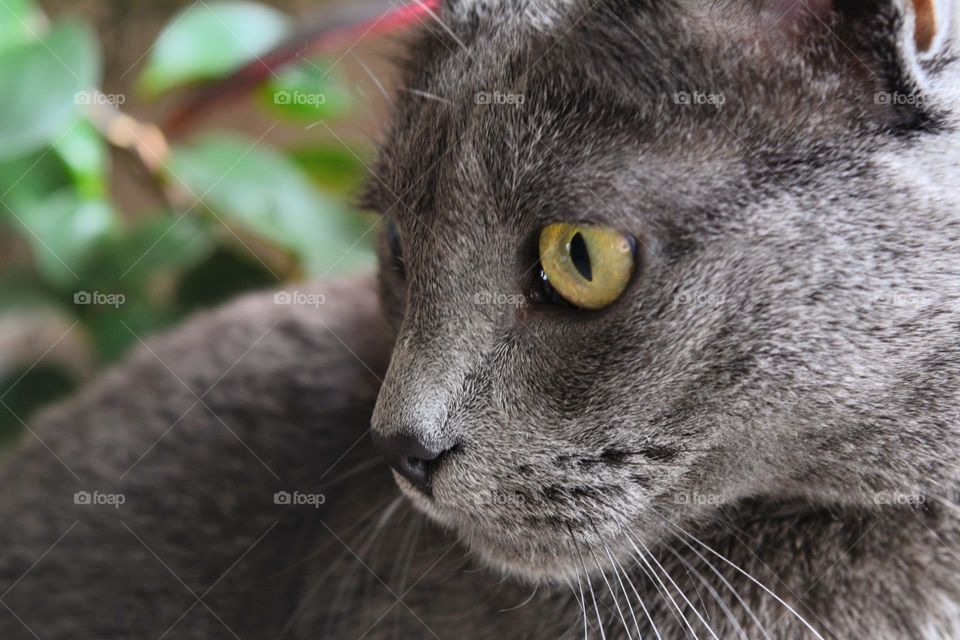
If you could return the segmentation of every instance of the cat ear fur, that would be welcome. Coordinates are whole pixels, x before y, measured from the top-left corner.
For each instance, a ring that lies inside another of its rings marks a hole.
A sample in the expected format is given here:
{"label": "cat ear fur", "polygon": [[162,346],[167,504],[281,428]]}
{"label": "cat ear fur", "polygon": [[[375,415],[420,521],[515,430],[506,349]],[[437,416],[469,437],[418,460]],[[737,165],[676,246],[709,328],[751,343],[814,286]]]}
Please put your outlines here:
{"label": "cat ear fur", "polygon": [[824,62],[857,73],[859,80],[873,84],[879,106],[885,105],[890,115],[890,124],[897,128],[923,126],[928,120],[930,106],[927,99],[935,81],[935,75],[953,58],[960,39],[960,0],[774,0],[773,9],[778,24],[801,42],[819,43],[816,50],[824,52]]}
{"label": "cat ear fur", "polygon": [[954,0],[910,0],[912,11],[907,12],[913,15],[913,45],[920,59],[929,58],[937,55],[942,52],[949,41],[955,40],[960,29],[957,23],[960,16]]}
{"label": "cat ear fur", "polygon": [[938,58],[948,53],[950,48],[955,45],[960,31],[960,12],[957,0],[900,0],[893,2],[902,20],[901,34],[899,34],[898,49],[904,69],[916,82],[916,89],[922,91],[927,88],[929,72]]}
{"label": "cat ear fur", "polygon": [[901,71],[923,83],[930,63],[953,47],[960,38],[960,0],[776,0],[774,10],[776,19],[789,29],[799,31],[802,38],[809,31],[815,32],[830,29],[843,43],[848,52],[858,57],[862,63],[871,66],[878,64],[901,65]]}

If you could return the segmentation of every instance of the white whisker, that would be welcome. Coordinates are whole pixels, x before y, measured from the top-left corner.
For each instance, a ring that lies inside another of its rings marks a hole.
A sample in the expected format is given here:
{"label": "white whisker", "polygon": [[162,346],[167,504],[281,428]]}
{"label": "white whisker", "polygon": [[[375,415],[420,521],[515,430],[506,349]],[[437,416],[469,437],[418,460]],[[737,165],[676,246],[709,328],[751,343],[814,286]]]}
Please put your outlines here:
{"label": "white whisker", "polygon": [[689,608],[697,617],[715,640],[720,640],[710,625],[699,612],[696,607],[692,604],[683,591],[676,583],[666,569],[661,564],[654,555],[637,536],[634,540],[641,545],[649,557],[657,566],[680,595]]}
{"label": "white whisker", "polygon": [[569,577],[565,577],[565,580],[570,589],[573,596],[577,603],[580,607],[583,614],[584,624],[584,633],[585,639],[587,630],[586,623],[586,615],[585,604],[583,600],[582,584],[580,584],[579,569],[576,573],[577,577],[578,585],[580,588],[580,596],[577,595],[577,589],[575,589],[573,584]]}
{"label": "white whisker", "polygon": [[631,637],[629,626],[613,589],[593,549],[588,547],[588,549],[593,557],[596,565],[605,584],[614,602],[615,607],[622,622],[623,626],[629,637]]}
{"label": "white whisker", "polygon": [[504,609],[499,610],[499,613],[505,613],[517,610],[525,606],[531,602],[539,591],[540,585],[541,584],[537,583],[533,591],[529,597],[524,601],[516,606]]}
{"label": "white whisker", "polygon": [[[750,606],[742,597],[738,591],[716,567],[712,562],[682,537],[676,538],[695,554],[695,555],[707,565],[724,585],[734,596],[754,622],[758,627],[766,640],[771,640],[770,635],[758,617]],[[672,526],[677,527],[671,523],[666,522]],[[656,514],[662,518],[662,515]]]}
{"label": "white whisker", "polygon": [[658,640],[663,640],[657,627],[651,615],[644,604],[643,598],[638,591],[625,568],[614,558],[613,561],[618,566],[621,573],[626,579],[637,599]]}
{"label": "white whisker", "polygon": [[819,640],[824,640],[823,636],[802,616],[790,605],[774,592],[746,571],[741,568],[736,564],[698,539],[697,537],[668,521],[668,523],[675,527],[684,535],[690,537],[693,541],[730,566],[759,587],[783,606],[804,626]]}
{"label": "white whisker", "polygon": [[363,59],[351,53],[352,58],[358,63],[377,88],[385,100],[388,105],[393,106],[393,102],[391,97],[380,80],[375,74],[369,66],[365,63]]}
{"label": "white whisker", "polygon": [[448,105],[452,104],[450,100],[425,91],[414,89],[405,88],[403,90],[410,94],[418,96],[424,98],[428,100],[436,101]]}
{"label": "white whisker", "polygon": [[646,559],[644,553],[639,550],[630,538],[629,532],[626,532],[629,540],[635,551],[637,556],[648,570],[645,570],[648,576],[656,582],[663,593],[679,615],[685,625],[693,636],[695,640],[698,640],[698,636],[689,621],[684,614],[681,607],[677,603],[666,586],[658,576],[653,568]]}
{"label": "white whisker", "polygon": [[588,640],[588,616],[586,606],[586,602],[579,570],[577,570],[577,579],[580,596],[580,601],[582,605],[584,628],[584,636],[585,640]]}
{"label": "white whisker", "polygon": [[696,576],[720,607],[735,628],[739,637],[744,640],[748,640],[746,633],[725,601],[716,590],[702,574],[688,561],[672,547],[667,548],[684,567],[689,572]]}
{"label": "white whisker", "polygon": [[617,564],[608,546],[605,545],[605,551],[610,561],[621,590],[623,594],[626,604],[629,610],[639,639],[642,640],[642,634],[635,613],[634,609],[630,603],[629,595],[627,592]]}
{"label": "white whisker", "polygon": [[597,599],[587,570],[584,561],[581,551],[571,528],[568,523],[568,531],[574,544],[587,585],[590,592],[592,602],[597,619],[599,630],[602,640],[606,640],[602,617],[600,613]]}

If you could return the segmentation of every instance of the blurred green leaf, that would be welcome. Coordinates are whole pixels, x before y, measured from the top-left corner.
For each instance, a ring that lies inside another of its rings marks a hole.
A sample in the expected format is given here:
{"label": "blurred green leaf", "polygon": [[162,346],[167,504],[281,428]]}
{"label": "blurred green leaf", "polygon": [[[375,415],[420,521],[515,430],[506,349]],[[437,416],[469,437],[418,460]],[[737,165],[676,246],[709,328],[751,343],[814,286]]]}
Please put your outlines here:
{"label": "blurred green leaf", "polygon": [[0,50],[14,46],[26,41],[37,38],[44,30],[45,19],[32,0],[4,0],[0,5]]}
{"label": "blurred green leaf", "polygon": [[208,258],[216,249],[215,240],[206,222],[189,215],[179,219],[171,215],[152,215],[95,245],[94,257],[88,260],[80,274],[83,290],[111,295],[115,304],[88,305],[77,309],[94,339],[98,353],[104,363],[114,361],[136,342],[131,330],[139,336],[144,337],[170,325],[183,316],[183,309],[175,297],[180,278]]}
{"label": "blurred green leaf", "polygon": [[101,259],[98,264],[97,275],[90,275],[96,280],[121,279],[129,285],[138,284],[163,273],[174,274],[191,269],[210,256],[215,249],[216,242],[207,222],[189,214],[181,218],[170,215],[152,215],[100,249]]}
{"label": "blurred green leaf", "polygon": [[265,102],[271,109],[284,116],[303,120],[314,121],[339,117],[351,112],[354,104],[354,97],[336,78],[329,67],[312,61],[308,61],[280,71],[279,75],[264,86],[263,91]]}
{"label": "blurred green leaf", "polygon": [[186,84],[220,77],[263,54],[281,42],[290,31],[291,23],[289,18],[273,8],[253,2],[202,2],[191,6],[176,16],[159,37],[140,81],[142,88],[152,97]]}
{"label": "blurred green leaf", "polygon": [[319,187],[343,194],[349,194],[353,195],[363,180],[367,170],[360,158],[352,151],[341,146],[319,146],[295,150],[289,155],[311,178]]}
{"label": "blurred green leaf", "polygon": [[82,200],[73,189],[63,189],[28,209],[19,219],[20,224],[27,227],[24,234],[31,243],[38,271],[55,286],[73,289],[82,283],[79,274],[94,255],[98,245],[106,241],[117,229],[118,219],[111,206],[103,200]]}
{"label": "blurred green leaf", "polygon": [[296,255],[307,273],[313,275],[340,272],[373,262],[371,251],[358,216],[338,200],[320,193],[301,169],[286,156],[245,139],[227,136],[210,136],[188,149],[175,150],[171,171],[182,178],[195,193],[205,194],[205,203],[229,222],[237,223]]}
{"label": "blurred green leaf", "polygon": [[77,95],[93,88],[99,83],[100,65],[99,51],[95,37],[87,26],[76,23],[64,23],[56,27],[42,40],[0,50],[0,95],[4,95],[4,104],[0,114],[0,161],[29,153],[52,142],[73,124],[80,107]]}
{"label": "blurred green leaf", "polygon": [[[112,189],[109,147],[83,114],[86,93],[100,86],[100,51],[94,35],[85,25],[69,22],[52,27],[34,0],[0,0],[0,88],[5,101],[0,113],[0,233],[12,229],[25,243],[14,242],[14,256],[0,256],[0,312],[52,315],[80,323],[84,345],[95,346],[103,363],[112,362],[145,337],[174,323],[196,308],[213,306],[244,292],[276,285],[276,278],[252,251],[282,273],[314,276],[332,274],[374,264],[371,242],[374,217],[351,212],[343,197],[357,188],[366,171],[362,161],[349,149],[334,145],[302,148],[287,154],[239,137],[213,136],[174,151],[169,170],[204,198],[204,204],[182,218],[175,211],[124,221],[110,203]],[[292,22],[279,11],[255,2],[201,2],[182,13],[165,29],[151,55],[141,83],[153,95],[186,85],[223,76],[280,43],[292,30]],[[328,62],[304,63],[288,69],[259,89],[270,109],[284,116],[312,121],[351,115],[357,100],[334,74],[327,75]],[[25,419],[35,409],[54,401],[73,387],[72,376],[38,366],[6,400]],[[19,423],[0,409],[0,441],[19,431]],[[116,302],[80,304],[74,296],[79,292],[94,292]]]}
{"label": "blurred green leaf", "polygon": [[60,157],[71,174],[78,193],[84,199],[101,199],[107,196],[107,180],[109,168],[109,158],[106,143],[91,123],[84,120],[73,127],[56,141],[53,148]]}
{"label": "blurred green leaf", "polygon": [[41,151],[12,160],[0,161],[0,221],[6,220],[16,227],[16,218],[25,215],[24,210],[38,203],[54,192],[71,185],[72,179],[66,167],[57,154]]}

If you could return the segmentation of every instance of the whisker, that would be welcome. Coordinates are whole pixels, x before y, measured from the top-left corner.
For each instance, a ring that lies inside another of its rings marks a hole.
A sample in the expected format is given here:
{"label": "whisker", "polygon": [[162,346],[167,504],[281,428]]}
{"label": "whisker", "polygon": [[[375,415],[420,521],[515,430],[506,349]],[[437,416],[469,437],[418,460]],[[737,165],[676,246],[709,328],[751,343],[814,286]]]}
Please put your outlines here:
{"label": "whisker", "polygon": [[383,461],[381,457],[377,457],[364,460],[353,467],[330,480],[321,484],[321,488],[328,491],[342,482],[365,470],[382,465]]}
{"label": "whisker", "polygon": [[687,571],[697,577],[720,607],[735,628],[739,636],[744,640],[748,640],[746,633],[725,601],[702,573],[695,568],[691,563],[672,547],[668,547],[668,549]]}
{"label": "whisker", "polygon": [[540,583],[537,583],[532,593],[526,600],[519,604],[513,607],[499,610],[498,613],[505,613],[514,611],[519,609],[527,605],[532,601],[539,591]]}
{"label": "whisker", "polygon": [[610,561],[621,590],[630,613],[639,639],[642,640],[642,634],[635,613],[634,609],[630,603],[629,596],[624,585],[618,566],[608,546],[605,544],[605,551]]}
{"label": "whisker", "polygon": [[661,564],[650,550],[646,546],[639,537],[635,537],[636,542],[640,544],[650,558],[657,566],[680,595],[689,608],[697,617],[715,640],[720,640],[709,624],[690,601],[683,591],[676,583],[669,573]]}
{"label": "whisker", "polygon": [[588,550],[593,557],[594,561],[607,588],[614,602],[615,607],[622,622],[623,626],[629,637],[632,637],[630,633],[629,627],[614,591],[593,549],[588,546]]}
{"label": "whisker", "polygon": [[580,596],[579,601],[581,604],[583,614],[584,632],[584,639],[588,640],[588,617],[586,605],[585,595],[584,593],[579,569],[576,569],[577,582]]}
{"label": "whisker", "polygon": [[[342,562],[348,561],[348,555],[346,551],[339,553],[336,561],[329,566],[306,592],[287,620],[277,636],[277,640],[281,640],[292,630],[295,623],[305,610],[307,605],[326,583],[326,578],[338,568]],[[381,510],[385,513],[392,514],[402,501],[403,497],[399,496],[385,506],[376,506],[357,520],[361,523]],[[297,563],[299,565],[318,555],[330,546],[326,543],[318,550],[311,553]],[[360,538],[365,539],[373,528],[378,526],[378,521],[373,521],[364,528]]]}
{"label": "whisker", "polygon": [[791,606],[765,585],[755,578],[749,573],[730,560],[701,541],[695,536],[674,524],[666,521],[672,526],[682,533],[690,538],[699,545],[743,575],[782,605],[804,626],[819,640],[824,640],[823,636],[802,616]]}
{"label": "whisker", "polygon": [[391,97],[380,80],[362,58],[352,53],[351,56],[361,67],[372,81],[389,106],[393,107],[393,102]]}
{"label": "whisker", "polygon": [[601,635],[602,640],[606,640],[603,623],[595,593],[587,570],[578,544],[569,523],[567,527],[574,544],[584,573],[584,578],[587,582],[588,587],[597,619],[599,631]]}
{"label": "whisker", "polygon": [[613,561],[619,568],[621,572],[626,579],[632,590],[636,596],[638,601],[658,640],[663,640],[657,627],[651,615],[644,604],[643,598],[639,593],[625,568],[614,558]]}
{"label": "whisker", "polygon": [[[750,606],[742,597],[739,592],[717,568],[715,565],[698,550],[682,537],[676,538],[695,554],[695,555],[709,567],[722,583],[734,596],[760,630],[766,640],[771,640],[770,635],[758,617]],[[654,510],[654,513],[663,519],[671,526],[675,526]]]}
{"label": "whisker", "polygon": [[398,577],[398,585],[401,593],[406,590],[406,585],[415,554],[416,550],[416,544],[423,525],[423,520],[419,518],[411,525],[412,532],[405,544],[405,549],[402,553],[402,556],[406,556],[402,571]]}
{"label": "whisker", "polygon": [[[395,557],[402,558],[402,569],[397,577],[398,593],[405,593],[407,590],[407,583],[414,558],[416,554],[416,544],[419,538],[423,523],[423,518],[418,518],[409,525],[407,535],[402,547]],[[394,636],[398,638],[399,634],[400,616],[394,616]],[[378,585],[372,584],[373,588]]]}
{"label": "whisker", "polygon": [[[360,558],[366,556],[384,529],[387,521],[382,516],[367,535],[366,539],[361,538],[361,543],[357,549],[356,557],[348,550],[348,561],[352,559],[354,561],[351,565],[353,570],[344,576],[334,598],[328,608],[331,613],[339,610],[347,595],[348,588],[355,588],[356,583],[362,580],[360,585],[361,591],[367,575],[362,569]],[[337,615],[330,615],[328,619],[331,626],[335,624],[338,619]],[[337,635],[332,627],[329,631],[331,636]],[[388,509],[394,506],[390,504]]]}
{"label": "whisker", "polygon": [[426,99],[442,103],[448,105],[452,104],[450,100],[434,94],[425,91],[414,89],[404,88],[403,91]]}
{"label": "whisker", "polygon": [[[576,588],[575,587],[569,576],[565,576],[564,580],[571,591],[572,596],[577,602],[581,609],[583,609],[584,604],[582,600],[578,597]],[[579,582],[579,570],[577,570],[577,577]]]}
{"label": "whisker", "polygon": [[[587,583],[594,609],[597,619],[598,627],[602,640],[606,640],[606,639],[602,617],[599,610],[598,603],[589,575],[585,573],[584,577]],[[582,563],[582,556],[581,561]]]}
{"label": "whisker", "polygon": [[629,540],[635,551],[637,556],[646,567],[645,573],[657,583],[662,592],[673,606],[687,628],[693,636],[695,640],[698,640],[698,636],[692,626],[675,600],[671,595],[669,590],[656,573],[645,557],[644,553],[639,550],[630,538],[627,531]]}

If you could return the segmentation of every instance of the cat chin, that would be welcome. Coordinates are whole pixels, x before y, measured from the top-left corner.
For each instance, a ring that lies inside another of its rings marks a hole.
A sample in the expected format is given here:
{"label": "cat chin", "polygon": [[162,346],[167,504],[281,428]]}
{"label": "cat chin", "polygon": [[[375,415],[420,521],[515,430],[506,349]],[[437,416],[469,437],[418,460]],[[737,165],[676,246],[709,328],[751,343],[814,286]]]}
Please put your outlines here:
{"label": "cat chin", "polygon": [[490,543],[476,536],[468,535],[466,539],[471,552],[491,569],[505,576],[533,584],[566,585],[575,584],[578,578],[582,580],[582,574],[575,563],[571,563],[569,558],[545,554],[535,556],[525,555],[521,550],[511,553],[505,549],[502,543]]}
{"label": "cat chin", "polygon": [[403,478],[395,473],[395,479],[400,490],[415,508],[436,523],[457,533],[470,552],[489,568],[504,576],[535,584],[556,584],[565,585],[576,584],[577,578],[582,579],[582,572],[578,564],[561,551],[552,552],[545,549],[533,554],[529,548],[515,548],[508,544],[505,537],[491,535],[472,524],[467,524],[437,506],[435,502],[425,497]]}

